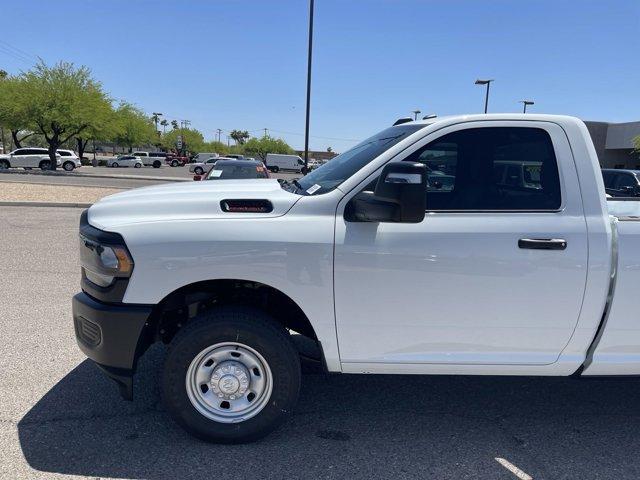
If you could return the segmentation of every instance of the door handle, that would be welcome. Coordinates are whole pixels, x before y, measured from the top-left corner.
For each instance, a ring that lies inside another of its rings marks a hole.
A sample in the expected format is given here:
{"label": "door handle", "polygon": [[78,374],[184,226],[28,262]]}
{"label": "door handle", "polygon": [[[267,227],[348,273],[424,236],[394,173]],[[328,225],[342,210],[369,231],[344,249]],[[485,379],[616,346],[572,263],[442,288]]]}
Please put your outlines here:
{"label": "door handle", "polygon": [[552,250],[565,250],[567,246],[566,240],[562,239],[553,238],[549,239],[541,238],[523,238],[518,240],[518,247],[522,249]]}

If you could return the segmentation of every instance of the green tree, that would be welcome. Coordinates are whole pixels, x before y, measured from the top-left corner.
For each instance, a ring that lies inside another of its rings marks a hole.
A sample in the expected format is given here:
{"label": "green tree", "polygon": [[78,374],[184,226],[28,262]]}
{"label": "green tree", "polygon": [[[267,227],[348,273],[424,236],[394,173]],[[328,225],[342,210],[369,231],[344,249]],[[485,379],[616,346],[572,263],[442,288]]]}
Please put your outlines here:
{"label": "green tree", "polygon": [[229,135],[237,144],[242,145],[244,144],[247,139],[249,139],[250,135],[249,135],[248,131],[234,130],[232,130]]}
{"label": "green tree", "polygon": [[140,110],[130,103],[122,102],[115,111],[115,117],[113,121],[113,139],[117,144],[128,148],[130,153],[134,146],[140,146],[152,143],[158,139],[153,121],[149,118]]}
{"label": "green tree", "polygon": [[17,77],[10,77],[7,75],[0,75],[0,123],[2,126],[4,135],[4,128],[8,129],[14,144],[16,148],[22,148],[22,141],[33,136],[34,132],[24,128],[29,124],[30,119],[26,115],[26,110],[20,104],[15,101],[18,90],[22,85],[21,79]]}
{"label": "green tree", "polygon": [[177,120],[172,120],[171,123],[172,129],[176,130],[177,128],[178,130],[179,126]]}
{"label": "green tree", "polygon": [[204,152],[218,153],[222,155],[230,153],[230,148],[222,142],[214,141],[209,142],[205,142],[203,145],[202,150]]}
{"label": "green tree", "polygon": [[176,149],[177,140],[179,135],[182,135],[183,148],[182,149],[183,152],[197,153],[205,151],[204,147],[205,145],[203,133],[195,129],[185,129],[174,129],[162,136],[161,145],[168,150]]}
{"label": "green tree", "polygon": [[56,170],[56,150],[63,144],[72,138],[78,136],[102,121],[112,107],[107,95],[103,92],[101,84],[92,78],[90,70],[85,66],[77,68],[71,63],[61,62],[51,67],[47,66],[43,61],[30,70],[21,74],[9,83],[10,97],[6,96],[6,90],[0,93],[0,123],[6,123],[21,120],[22,124],[19,128],[37,132],[43,135],[47,143],[51,169]]}
{"label": "green tree", "polygon": [[163,128],[163,134],[166,133],[166,128],[169,124],[169,122],[165,119],[163,119],[160,123],[160,124]]}
{"label": "green tree", "polygon": [[268,153],[287,154],[293,154],[293,149],[283,140],[274,138],[270,136],[265,136],[260,138],[250,138],[244,145],[244,149],[245,153],[259,157],[264,162]]}

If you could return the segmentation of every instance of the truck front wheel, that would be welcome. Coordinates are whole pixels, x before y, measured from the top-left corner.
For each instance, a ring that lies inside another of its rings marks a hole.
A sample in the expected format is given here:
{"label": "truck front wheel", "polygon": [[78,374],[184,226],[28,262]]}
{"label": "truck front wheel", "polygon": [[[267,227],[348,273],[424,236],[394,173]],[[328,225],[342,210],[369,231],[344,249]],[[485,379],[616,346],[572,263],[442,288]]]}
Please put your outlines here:
{"label": "truck front wheel", "polygon": [[257,440],[271,432],[289,416],[298,398],[301,378],[299,357],[286,330],[261,311],[242,307],[224,307],[201,313],[181,330],[172,341],[165,363],[163,378],[163,397],[167,409],[177,423],[197,438],[216,443],[239,443]]}

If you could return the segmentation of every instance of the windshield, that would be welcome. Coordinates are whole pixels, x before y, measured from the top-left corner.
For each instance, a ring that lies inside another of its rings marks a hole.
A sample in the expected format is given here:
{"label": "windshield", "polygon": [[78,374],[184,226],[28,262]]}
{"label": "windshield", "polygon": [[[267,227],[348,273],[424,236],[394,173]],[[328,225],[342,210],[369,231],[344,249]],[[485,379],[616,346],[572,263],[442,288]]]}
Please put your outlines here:
{"label": "windshield", "polygon": [[365,140],[351,149],[339,155],[299,180],[299,188],[310,194],[320,194],[328,192],[334,189],[371,161],[396,144],[413,133],[427,125],[410,124],[391,127]]}

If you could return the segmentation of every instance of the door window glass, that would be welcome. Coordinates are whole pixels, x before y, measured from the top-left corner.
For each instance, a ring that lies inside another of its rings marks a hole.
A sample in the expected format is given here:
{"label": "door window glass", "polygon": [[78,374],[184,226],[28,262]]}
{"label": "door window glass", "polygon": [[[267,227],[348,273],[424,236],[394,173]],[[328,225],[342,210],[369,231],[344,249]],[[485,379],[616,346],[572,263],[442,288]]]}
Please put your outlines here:
{"label": "door window glass", "polygon": [[408,156],[405,161],[419,162],[426,165],[428,173],[427,206],[428,210],[557,210],[561,204],[560,184],[557,163],[551,139],[545,130],[537,128],[509,127],[488,127],[462,130],[445,135]]}

